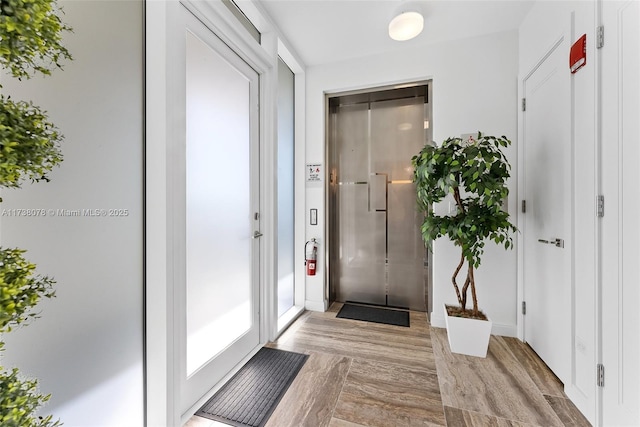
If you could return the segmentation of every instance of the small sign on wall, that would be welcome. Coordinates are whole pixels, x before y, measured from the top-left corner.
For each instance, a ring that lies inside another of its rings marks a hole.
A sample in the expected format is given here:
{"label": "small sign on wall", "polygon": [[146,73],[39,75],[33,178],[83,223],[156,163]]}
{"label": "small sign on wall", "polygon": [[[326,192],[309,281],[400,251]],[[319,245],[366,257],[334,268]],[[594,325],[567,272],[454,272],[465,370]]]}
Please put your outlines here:
{"label": "small sign on wall", "polygon": [[307,183],[318,183],[323,181],[322,174],[322,169],[323,169],[321,164],[306,164],[306,179]]}
{"label": "small sign on wall", "polygon": [[570,69],[572,74],[574,74],[581,68],[586,64],[586,34],[584,34],[572,45],[570,52]]}

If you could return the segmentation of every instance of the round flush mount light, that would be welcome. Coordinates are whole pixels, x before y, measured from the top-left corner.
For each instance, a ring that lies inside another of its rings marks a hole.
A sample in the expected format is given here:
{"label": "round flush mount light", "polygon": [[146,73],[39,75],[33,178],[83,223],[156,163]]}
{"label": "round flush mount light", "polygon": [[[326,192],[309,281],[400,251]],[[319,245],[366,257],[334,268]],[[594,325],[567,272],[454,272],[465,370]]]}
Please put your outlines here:
{"label": "round flush mount light", "polygon": [[389,35],[393,40],[400,41],[404,41],[412,39],[421,33],[424,27],[424,19],[421,13],[416,10],[401,9],[390,22],[388,29]]}

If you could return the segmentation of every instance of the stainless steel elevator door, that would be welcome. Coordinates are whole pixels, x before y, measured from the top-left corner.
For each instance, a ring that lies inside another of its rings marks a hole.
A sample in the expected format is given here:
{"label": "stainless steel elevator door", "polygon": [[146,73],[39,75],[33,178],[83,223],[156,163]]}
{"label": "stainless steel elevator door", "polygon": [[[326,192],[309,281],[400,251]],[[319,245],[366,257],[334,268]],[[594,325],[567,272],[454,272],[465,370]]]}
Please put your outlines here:
{"label": "stainless steel elevator door", "polygon": [[423,216],[417,209],[415,191],[412,176],[411,157],[421,149],[425,142],[425,97],[408,98],[340,105],[335,106],[330,118],[330,166],[331,170],[330,217],[335,223],[330,228],[330,278],[336,300],[405,307],[425,312],[425,263],[426,251],[419,231]]}

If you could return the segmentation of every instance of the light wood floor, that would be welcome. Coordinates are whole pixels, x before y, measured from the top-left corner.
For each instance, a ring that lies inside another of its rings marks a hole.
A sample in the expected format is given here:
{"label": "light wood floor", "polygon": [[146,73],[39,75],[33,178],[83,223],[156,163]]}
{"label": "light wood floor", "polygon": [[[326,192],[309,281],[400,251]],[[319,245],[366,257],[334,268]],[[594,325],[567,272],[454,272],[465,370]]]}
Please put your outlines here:
{"label": "light wood floor", "polygon": [[[497,427],[522,426],[586,426],[590,425],[563,393],[561,383],[527,345],[514,338],[492,336],[486,359],[453,354],[449,351],[446,330],[429,327],[425,313],[410,312],[411,327],[407,328],[334,318],[342,304],[336,303],[325,313],[307,312],[286,331],[271,347],[309,354],[307,361],[267,423],[267,427],[321,426],[338,427],[377,426],[385,427],[404,426],[493,426]],[[210,427],[224,425],[199,417],[194,417],[187,423],[187,427]]]}

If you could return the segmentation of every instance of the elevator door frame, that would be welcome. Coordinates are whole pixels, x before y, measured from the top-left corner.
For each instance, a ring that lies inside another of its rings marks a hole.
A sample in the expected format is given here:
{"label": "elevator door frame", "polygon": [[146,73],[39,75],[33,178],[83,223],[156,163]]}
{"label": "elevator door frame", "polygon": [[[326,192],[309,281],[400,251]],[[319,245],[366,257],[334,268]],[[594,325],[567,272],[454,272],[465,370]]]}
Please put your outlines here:
{"label": "elevator door frame", "polygon": [[[334,164],[331,160],[331,136],[332,128],[330,122],[331,118],[330,109],[330,100],[334,98],[353,95],[361,95],[365,96],[391,90],[426,86],[428,95],[427,107],[429,120],[432,121],[433,89],[432,79],[423,81],[411,82],[394,85],[373,87],[349,91],[325,93],[325,157],[326,161],[325,194],[325,218],[327,218],[327,226],[324,233],[324,239],[327,243],[324,248],[325,272],[326,276],[325,299],[330,304],[336,301],[336,285],[332,279],[332,269],[330,253],[333,243],[333,231],[337,225],[337,220],[334,216],[331,189],[332,180],[335,176]],[[426,266],[424,286],[425,308],[428,317],[432,310],[433,275],[432,262],[433,256],[431,251],[427,247],[425,260]],[[430,122],[430,132],[433,136],[432,124]]]}

